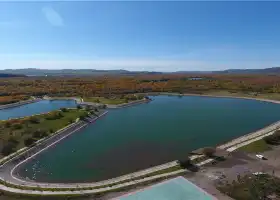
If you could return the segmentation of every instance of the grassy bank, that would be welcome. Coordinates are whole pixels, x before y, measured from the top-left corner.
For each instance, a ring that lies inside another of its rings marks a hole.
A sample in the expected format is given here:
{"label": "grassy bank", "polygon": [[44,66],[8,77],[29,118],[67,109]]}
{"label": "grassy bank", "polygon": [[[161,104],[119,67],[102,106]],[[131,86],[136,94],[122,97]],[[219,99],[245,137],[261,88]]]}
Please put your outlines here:
{"label": "grassy bank", "polygon": [[144,98],[144,95],[142,94],[132,94],[130,95],[125,95],[112,97],[108,98],[104,97],[85,97],[83,98],[84,102],[90,102],[104,104],[112,105],[116,105],[123,104],[131,102],[138,100],[140,100]]}
{"label": "grassy bank", "polygon": [[280,93],[265,93],[247,92],[233,92],[227,91],[223,90],[225,91],[206,91],[199,94],[203,95],[207,95],[220,96],[225,96],[240,97],[257,98],[263,99],[276,100],[280,100]]}
{"label": "grassy bank", "polygon": [[48,136],[54,133],[58,130],[63,128],[68,125],[74,122],[77,118],[86,115],[87,111],[80,109],[62,109],[64,110],[54,111],[50,112],[47,114],[38,115],[19,119],[13,119],[5,121],[0,121],[0,138],[2,142],[0,144],[1,156],[5,156],[10,154],[23,147],[32,145],[35,142],[40,139]]}
{"label": "grassy bank", "polygon": [[125,99],[122,99],[118,98],[112,99],[101,97],[86,97],[88,98],[83,98],[84,102],[90,102],[104,104],[115,105],[124,104],[122,103],[127,103]]}
{"label": "grassy bank", "polygon": [[240,148],[239,149],[239,150],[249,153],[254,153],[267,151],[272,149],[271,148],[263,139],[260,140],[256,141],[244,146]]}

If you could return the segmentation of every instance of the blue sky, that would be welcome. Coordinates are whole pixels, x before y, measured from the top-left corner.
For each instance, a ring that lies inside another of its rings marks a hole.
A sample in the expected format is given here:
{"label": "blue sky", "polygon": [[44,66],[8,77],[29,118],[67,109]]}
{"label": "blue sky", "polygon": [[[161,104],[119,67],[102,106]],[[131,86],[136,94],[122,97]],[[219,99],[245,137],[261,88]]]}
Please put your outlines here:
{"label": "blue sky", "polygon": [[0,2],[0,69],[15,68],[32,68],[55,69],[69,68],[114,69],[161,71],[199,70],[216,70],[234,68],[262,68],[280,66],[280,2],[41,2],[32,2],[28,3],[20,2]]}

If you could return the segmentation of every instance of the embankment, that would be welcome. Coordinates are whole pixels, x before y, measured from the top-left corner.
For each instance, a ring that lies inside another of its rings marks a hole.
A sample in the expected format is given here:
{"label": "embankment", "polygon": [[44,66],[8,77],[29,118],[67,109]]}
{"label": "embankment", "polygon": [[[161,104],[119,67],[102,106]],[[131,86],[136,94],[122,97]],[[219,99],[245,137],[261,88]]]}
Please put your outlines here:
{"label": "embankment", "polygon": [[127,103],[116,105],[107,105],[108,108],[123,108],[132,106],[145,103],[147,103],[151,100],[144,99],[140,99],[142,100],[139,100]]}
{"label": "embankment", "polygon": [[[108,104],[104,104],[108,107],[106,108],[112,109],[123,108],[132,106],[145,103],[149,102],[151,100],[144,99],[140,99],[142,100],[137,100],[132,102],[121,104],[116,105]],[[101,103],[87,102],[81,102],[80,105],[98,106],[100,106],[105,105]]]}
{"label": "embankment", "polygon": [[42,99],[36,98],[38,99],[34,99],[23,101],[18,102],[10,104],[5,105],[1,105],[0,108],[0,110],[4,109],[8,109],[9,108],[21,106],[23,105],[32,103],[40,101]]}
{"label": "embankment", "polygon": [[[83,121],[79,121],[73,123],[66,127],[60,130],[48,137],[36,142],[36,145],[23,151],[21,150],[17,151],[21,153],[19,153],[13,157],[10,158],[9,156],[2,159],[1,158],[0,168],[4,168],[10,166],[8,165],[13,165],[21,163],[26,160],[31,158],[50,147],[56,144],[67,137],[84,127],[90,123]],[[92,121],[90,122],[93,122],[99,118],[105,115],[109,111],[106,111],[101,113],[98,117],[94,116]]]}

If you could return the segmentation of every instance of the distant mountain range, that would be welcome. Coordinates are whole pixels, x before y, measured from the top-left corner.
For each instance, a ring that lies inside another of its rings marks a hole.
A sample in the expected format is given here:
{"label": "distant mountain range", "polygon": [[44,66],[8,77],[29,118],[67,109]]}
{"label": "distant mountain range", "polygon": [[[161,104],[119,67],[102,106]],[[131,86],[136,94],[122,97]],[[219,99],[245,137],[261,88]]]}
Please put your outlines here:
{"label": "distant mountain range", "polygon": [[12,74],[0,73],[0,78],[14,77],[27,77],[25,75],[17,74]]}
{"label": "distant mountain range", "polygon": [[24,69],[10,69],[0,70],[0,73],[13,74],[23,74],[27,76],[87,76],[92,75],[90,76],[110,75],[128,75],[147,74],[161,74],[161,72],[151,72],[145,71],[139,72],[135,72],[124,70],[104,70],[84,69],[67,69],[55,70],[41,69],[31,68],[28,68]]}
{"label": "distant mountain range", "polygon": [[236,74],[280,74],[280,67],[273,67],[273,68],[257,69],[230,69],[222,71],[217,72],[217,73],[221,73]]}
{"label": "distant mountain range", "polygon": [[38,69],[34,68],[18,69],[10,69],[0,70],[0,77],[4,77],[21,76],[25,75],[26,76],[87,76],[92,75],[90,76],[111,75],[126,75],[161,74],[172,74],[176,73],[185,74],[208,74],[212,73],[219,74],[280,74],[280,67],[272,67],[274,68],[256,69],[231,69],[220,71],[181,71],[164,73],[164,72],[135,71],[119,70],[105,70],[83,69],[68,69],[54,70]]}

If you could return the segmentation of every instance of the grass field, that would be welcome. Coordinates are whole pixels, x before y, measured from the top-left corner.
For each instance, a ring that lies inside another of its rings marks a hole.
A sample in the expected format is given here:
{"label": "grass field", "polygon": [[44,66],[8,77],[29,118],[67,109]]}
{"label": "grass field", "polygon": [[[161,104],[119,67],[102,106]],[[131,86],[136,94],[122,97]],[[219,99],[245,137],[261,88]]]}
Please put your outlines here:
{"label": "grass field", "polygon": [[271,149],[271,147],[262,139],[257,141],[256,141],[240,148],[238,149],[244,151],[248,153],[254,153],[263,152]]}
{"label": "grass field", "polygon": [[7,146],[9,144],[13,146],[13,152],[27,145],[23,142],[28,138],[33,138],[34,140],[38,140],[49,135],[66,126],[72,123],[79,117],[84,115],[88,112],[84,110],[72,109],[68,109],[64,112],[60,111],[53,111],[47,114],[37,115],[32,117],[28,117],[19,119],[13,119],[5,121],[0,121],[0,150],[2,151],[3,147]]}
{"label": "grass field", "polygon": [[126,99],[114,98],[116,99],[110,99],[102,97],[89,97],[87,98],[83,98],[84,102],[90,102],[97,103],[106,104],[115,105],[127,103]]}

